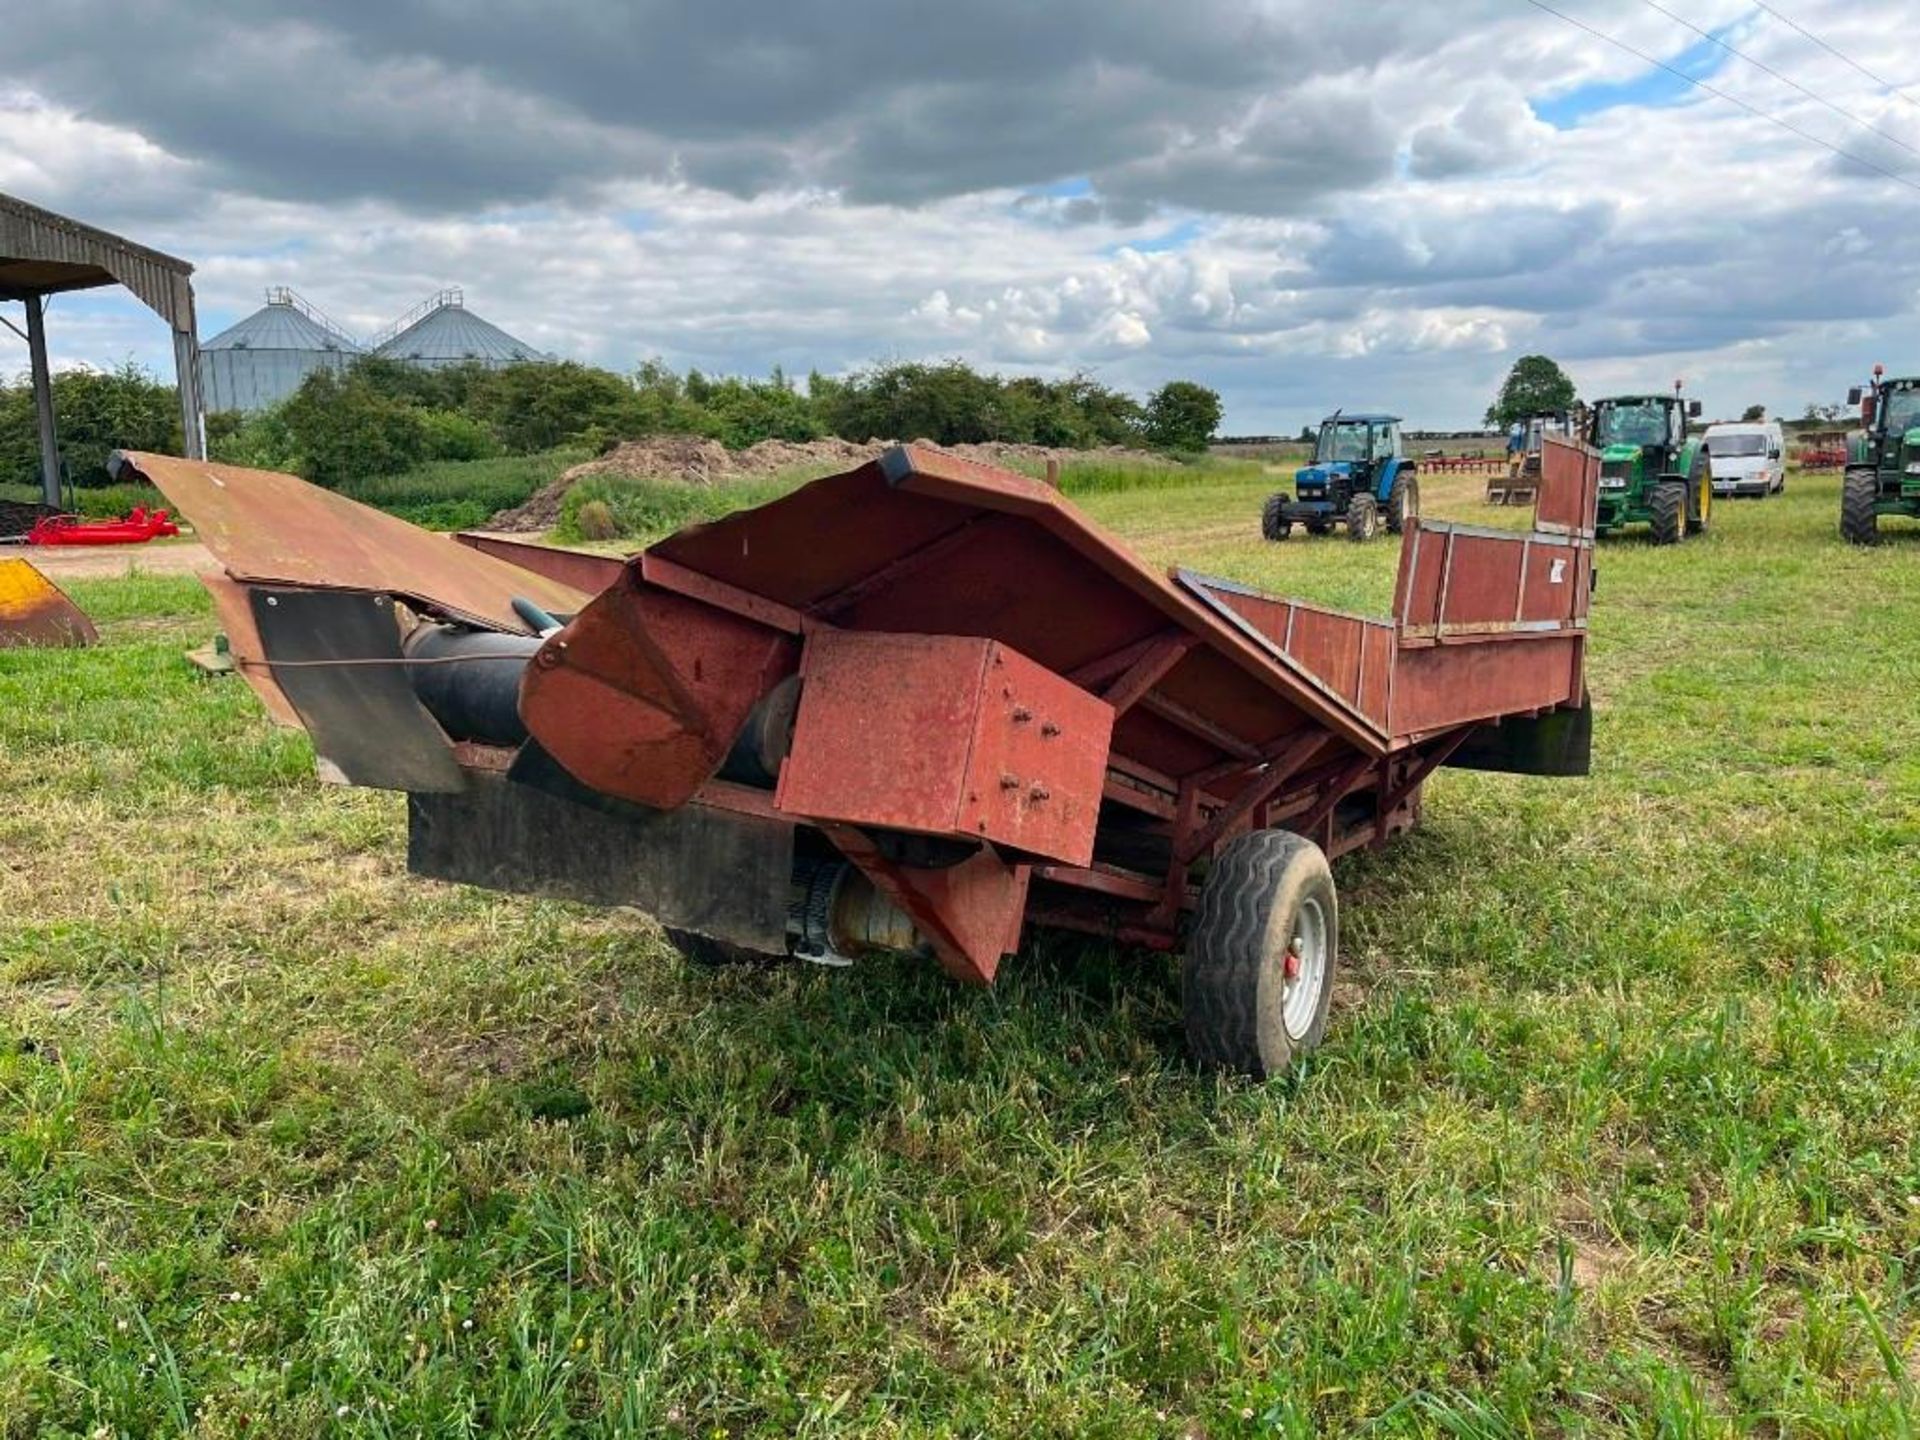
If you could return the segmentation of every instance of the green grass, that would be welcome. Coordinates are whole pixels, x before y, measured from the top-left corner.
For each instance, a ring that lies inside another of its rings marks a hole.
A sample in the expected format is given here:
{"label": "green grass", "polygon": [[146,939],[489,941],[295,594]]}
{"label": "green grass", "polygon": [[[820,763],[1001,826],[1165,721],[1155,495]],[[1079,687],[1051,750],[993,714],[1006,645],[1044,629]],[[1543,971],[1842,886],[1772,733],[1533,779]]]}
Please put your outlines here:
{"label": "green grass", "polygon": [[483,526],[492,515],[520,504],[564,470],[590,457],[583,451],[561,449],[527,456],[508,456],[482,460],[433,462],[396,475],[361,479],[343,487],[341,492],[421,526],[441,530],[455,530]]}
{"label": "green grass", "polygon": [[[191,580],[74,583],[104,636],[90,654],[0,654],[0,1435],[274,1435],[1908,1436],[1920,1429],[1920,648],[1920,528],[1863,553],[1836,539],[1837,482],[1797,475],[1783,500],[1723,506],[1707,539],[1662,552],[1631,536],[1602,547],[1593,629],[1597,773],[1581,782],[1442,773],[1414,836],[1341,865],[1345,965],[1327,1046],[1295,1077],[1262,1086],[1195,1073],[1183,1058],[1174,966],[1101,948],[1038,946],[978,994],[911,964],[689,974],[645,919],[408,880],[400,799],[316,785],[304,739],[272,730],[241,685],[197,680],[177,658],[213,621]],[[1385,610],[1395,547],[1254,539],[1263,475],[1235,472],[1194,485],[1090,495],[1086,506],[1156,564],[1175,559],[1334,603]],[[1482,520],[1465,484],[1435,485],[1428,508]]]}
{"label": "green grass", "polygon": [[598,500],[606,505],[619,535],[629,541],[644,542],[691,523],[713,519],[782,496],[809,479],[818,478],[822,470],[805,470],[755,479],[731,480],[706,486],[617,475],[586,476],[566,492],[554,537],[565,544],[581,540],[578,517],[582,506]]}

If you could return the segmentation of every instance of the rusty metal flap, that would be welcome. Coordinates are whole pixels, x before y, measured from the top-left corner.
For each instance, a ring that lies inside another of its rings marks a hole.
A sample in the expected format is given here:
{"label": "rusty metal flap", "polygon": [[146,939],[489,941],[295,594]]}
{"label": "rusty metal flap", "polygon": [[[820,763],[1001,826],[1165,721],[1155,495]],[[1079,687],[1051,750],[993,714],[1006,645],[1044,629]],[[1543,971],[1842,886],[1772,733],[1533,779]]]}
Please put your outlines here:
{"label": "rusty metal flap", "polygon": [[1211,672],[1202,650],[1248,677],[1265,693],[1263,727],[1277,733],[1294,727],[1288,714],[1302,711],[1358,747],[1379,752],[1385,742],[1364,720],[1281,664],[1263,646],[1143,562],[1042,481],[919,447],[903,446],[853,471],[814,482],[782,499],[668,536],[646,553],[728,585],[847,628],[995,638],[1064,676],[1176,625],[1205,642],[1179,669]]}
{"label": "rusty metal flap", "polygon": [[479,626],[525,634],[531,631],[510,606],[520,596],[554,614],[576,613],[590,597],[582,591],[465,546],[287,474],[121,450],[109,462],[116,476],[149,480],[192,523],[197,534],[237,581],[383,593],[406,599],[410,604]]}
{"label": "rusty metal flap", "polygon": [[71,648],[90,645],[99,638],[91,621],[50,579],[24,558],[0,558],[0,649],[30,646]]}
{"label": "rusty metal flap", "polygon": [[457,532],[453,538],[461,545],[505,561],[520,569],[534,572],[589,595],[596,595],[618,581],[626,563],[621,557],[543,545],[507,536],[477,531]]}

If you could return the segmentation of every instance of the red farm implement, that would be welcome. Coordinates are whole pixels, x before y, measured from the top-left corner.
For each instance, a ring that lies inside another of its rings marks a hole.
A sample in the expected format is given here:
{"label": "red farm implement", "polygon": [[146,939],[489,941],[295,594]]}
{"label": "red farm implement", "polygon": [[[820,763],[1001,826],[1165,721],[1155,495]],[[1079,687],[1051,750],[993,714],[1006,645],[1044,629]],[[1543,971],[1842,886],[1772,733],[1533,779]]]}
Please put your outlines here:
{"label": "red farm implement", "polygon": [[1795,459],[1803,471],[1841,470],[1845,467],[1848,457],[1846,433],[1841,431],[1825,432],[1806,432],[1799,437],[1800,443]]}
{"label": "red farm implement", "polygon": [[184,511],[227,569],[209,580],[240,667],[276,714],[304,725],[329,778],[409,792],[410,867],[423,876],[646,909],[697,959],[780,954],[839,964],[876,951],[918,952],[967,982],[988,983],[1029,926],[1063,927],[1165,952],[1183,948],[1188,1034],[1201,1059],[1268,1074],[1320,1041],[1337,956],[1338,908],[1328,857],[1386,841],[1417,821],[1424,781],[1441,764],[1551,775],[1585,773],[1591,732],[1583,669],[1598,464],[1591,450],[1549,441],[1534,529],[1524,534],[1420,520],[1404,536],[1393,619],[1366,620],[1186,572],[1154,573],[1040,481],[909,447],[760,507],[675,533],[625,562],[476,536],[456,545],[289,477],[132,453],[117,458],[124,478],[150,478]]}
{"label": "red farm implement", "polygon": [[1504,468],[1506,462],[1503,456],[1490,456],[1479,450],[1451,455],[1434,449],[1419,457],[1420,469],[1426,473],[1451,474],[1481,474]]}
{"label": "red farm implement", "polygon": [[24,543],[33,546],[104,546],[145,543],[156,538],[178,536],[179,530],[165,510],[150,511],[137,506],[126,518],[107,520],[84,520],[74,515],[46,515],[37,520],[24,536]]}

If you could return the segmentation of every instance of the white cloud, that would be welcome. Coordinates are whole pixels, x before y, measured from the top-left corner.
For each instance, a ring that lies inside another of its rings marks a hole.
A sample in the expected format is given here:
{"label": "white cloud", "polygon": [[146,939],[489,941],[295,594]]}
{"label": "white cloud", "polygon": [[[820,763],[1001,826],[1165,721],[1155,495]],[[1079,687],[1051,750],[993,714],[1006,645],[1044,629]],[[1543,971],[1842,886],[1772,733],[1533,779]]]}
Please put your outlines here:
{"label": "white cloud", "polygon": [[[348,324],[369,331],[441,284],[462,283],[474,308],[539,347],[622,368],[651,353],[710,370],[845,369],[880,357],[958,355],[981,364],[1061,374],[1086,367],[1135,390],[1185,375],[1221,388],[1234,430],[1283,430],[1341,403],[1385,404],[1437,425],[1475,419],[1514,353],[1545,348],[1590,389],[1684,370],[1713,410],[1762,401],[1792,412],[1907,345],[1920,292],[1920,196],[1723,102],[1649,80],[1644,64],[1537,11],[1494,0],[1329,10],[1294,0],[1164,6],[1137,0],[985,1],[903,25],[889,8],[805,0],[739,17],[685,0],[656,0],[647,14],[498,4],[449,26],[414,4],[328,10],[164,0],[111,16],[92,0],[10,19],[10,91],[0,92],[0,187],[193,259],[207,333],[254,307],[265,284],[292,284]],[[1920,112],[1739,0],[1696,0],[1687,17],[1917,147]],[[1896,0],[1800,0],[1795,19],[1888,75],[1920,74],[1920,35]],[[164,367],[165,335],[134,303],[75,298],[56,307],[56,357],[105,364],[134,352]],[[1725,56],[1713,83],[1875,163],[1920,174],[1920,158]],[[1579,15],[1651,54],[1678,58],[1699,39],[1635,0],[1586,0]],[[1535,113],[1551,100],[1579,118],[1557,129]],[[1600,84],[1638,102],[1589,109]],[[143,55],[142,83],[125,83],[125,51]]]}

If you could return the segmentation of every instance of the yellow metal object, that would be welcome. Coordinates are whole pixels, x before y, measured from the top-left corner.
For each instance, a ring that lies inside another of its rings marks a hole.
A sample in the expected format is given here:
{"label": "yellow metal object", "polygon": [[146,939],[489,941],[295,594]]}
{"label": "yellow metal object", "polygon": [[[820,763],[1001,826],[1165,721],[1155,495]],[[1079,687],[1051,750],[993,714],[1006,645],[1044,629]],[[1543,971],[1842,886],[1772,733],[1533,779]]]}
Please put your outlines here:
{"label": "yellow metal object", "polygon": [[91,621],[65,594],[26,559],[0,557],[0,649],[26,646],[71,647],[90,645],[99,638]]}

